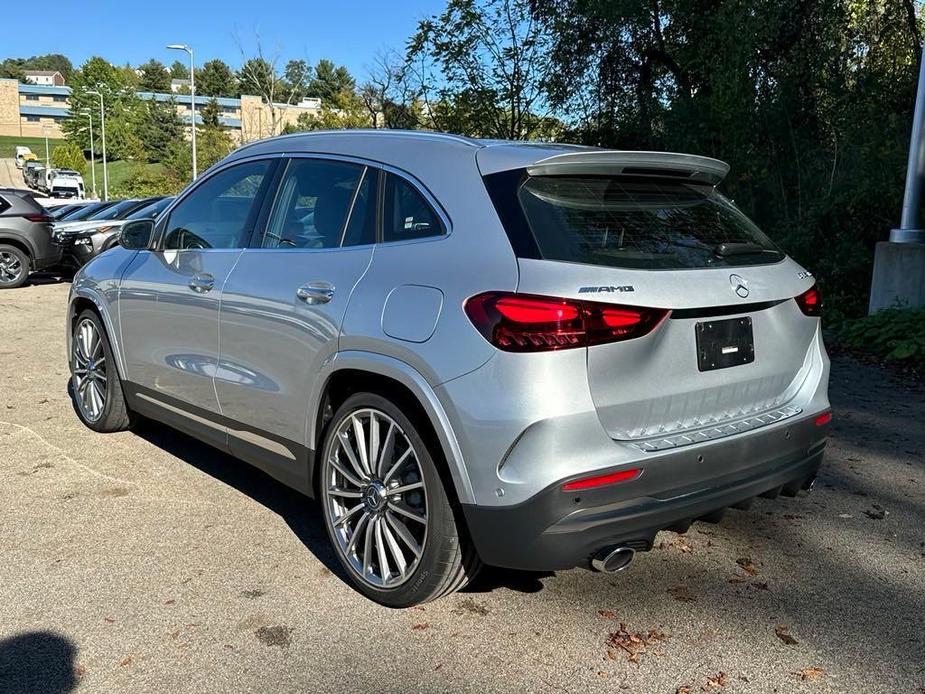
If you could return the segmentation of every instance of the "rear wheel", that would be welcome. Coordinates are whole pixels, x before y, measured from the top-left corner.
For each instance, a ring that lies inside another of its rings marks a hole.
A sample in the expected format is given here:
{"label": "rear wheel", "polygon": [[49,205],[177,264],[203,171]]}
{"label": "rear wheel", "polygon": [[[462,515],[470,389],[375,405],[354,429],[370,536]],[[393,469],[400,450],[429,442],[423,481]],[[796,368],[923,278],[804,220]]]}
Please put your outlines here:
{"label": "rear wheel", "polygon": [[127,430],[130,425],[130,416],[123,393],[122,386],[108,339],[97,314],[89,309],[80,314],[75,322],[71,343],[70,368],[71,366],[73,396],[77,413],[84,424],[95,431],[106,433]]}
{"label": "rear wheel", "polygon": [[363,594],[388,607],[406,607],[432,600],[464,586],[476,573],[479,561],[449,499],[432,456],[414,423],[393,403],[377,394],[361,393],[349,397],[337,411],[326,433],[320,470],[320,488],[327,532],[337,555],[355,585]]}
{"label": "rear wheel", "polygon": [[31,262],[29,256],[23,251],[15,246],[5,245],[0,245],[0,288],[15,288],[21,286],[27,280],[31,270]]}

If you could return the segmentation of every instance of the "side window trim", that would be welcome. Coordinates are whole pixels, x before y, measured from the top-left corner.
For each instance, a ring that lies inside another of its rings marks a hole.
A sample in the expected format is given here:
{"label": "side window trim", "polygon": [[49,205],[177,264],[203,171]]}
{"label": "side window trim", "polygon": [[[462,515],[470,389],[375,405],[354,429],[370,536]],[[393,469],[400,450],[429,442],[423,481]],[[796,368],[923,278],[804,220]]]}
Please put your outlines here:
{"label": "side window trim", "polygon": [[[364,182],[368,174],[370,167],[365,164],[355,187],[349,208],[342,227],[339,242],[337,248],[343,248],[346,241],[346,235],[350,225],[358,198]],[[376,203],[378,206],[378,198]]]}
{"label": "side window trim", "polygon": [[[281,155],[262,155],[233,161],[227,164],[209,171],[208,175],[201,176],[180,196],[175,199],[158,221],[156,232],[157,241],[155,247],[155,253],[164,251],[165,232],[169,228],[170,220],[176,208],[184,202],[203,185],[214,177],[235,166],[266,160],[269,164],[268,169],[255,196],[255,204],[258,210],[262,210],[264,200],[270,183],[275,181]],[[251,237],[260,217],[258,213],[254,220]],[[246,243],[241,248],[248,248]],[[210,249],[214,250],[229,250],[227,249]]]}
{"label": "side window trim", "polygon": [[261,249],[268,229],[269,221],[277,204],[281,184],[292,163],[292,157],[281,157],[272,177],[270,188],[261,203],[261,207],[252,230],[250,241],[247,247],[249,249]]}
{"label": "side window trim", "polygon": [[[379,219],[377,234],[377,243],[390,245],[429,242],[437,241],[448,237],[452,231],[452,226],[448,216],[440,204],[427,188],[417,182],[417,180],[391,167],[386,167],[384,171],[385,175],[380,176],[380,196]],[[388,181],[391,176],[409,186],[414,192],[418,194],[437,219],[441,228],[441,233],[417,238],[390,240],[385,240],[385,210],[388,203],[387,199]]]}

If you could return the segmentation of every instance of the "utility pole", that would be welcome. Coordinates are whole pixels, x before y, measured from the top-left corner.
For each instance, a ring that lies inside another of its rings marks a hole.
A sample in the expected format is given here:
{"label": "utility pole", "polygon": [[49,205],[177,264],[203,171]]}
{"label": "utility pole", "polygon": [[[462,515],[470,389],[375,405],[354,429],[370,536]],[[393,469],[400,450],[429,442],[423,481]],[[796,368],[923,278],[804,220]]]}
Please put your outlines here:
{"label": "utility pole", "polygon": [[170,44],[166,48],[176,50],[182,50],[188,53],[190,62],[190,85],[191,107],[191,136],[192,158],[192,180],[195,181],[197,177],[197,145],[196,147],[197,118],[195,96],[195,85],[194,62],[193,51],[190,46],[183,44]]}

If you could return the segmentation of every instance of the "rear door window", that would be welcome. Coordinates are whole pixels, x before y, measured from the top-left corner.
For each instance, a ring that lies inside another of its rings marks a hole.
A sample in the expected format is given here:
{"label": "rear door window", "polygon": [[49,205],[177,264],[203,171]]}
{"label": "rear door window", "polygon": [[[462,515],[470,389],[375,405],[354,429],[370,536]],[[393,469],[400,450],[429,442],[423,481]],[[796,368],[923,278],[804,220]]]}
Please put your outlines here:
{"label": "rear door window", "polygon": [[408,182],[393,174],[386,174],[383,217],[383,242],[402,241],[444,235],[446,231],[440,217],[420,192]]}
{"label": "rear door window", "polygon": [[[620,176],[528,176],[524,174],[515,179],[507,175],[508,187],[485,181],[506,227],[522,224],[540,258],[586,264],[645,269],[680,269],[748,265],[778,262],[785,256],[745,215],[711,186],[665,179],[649,179]],[[524,246],[522,237],[514,247]]]}

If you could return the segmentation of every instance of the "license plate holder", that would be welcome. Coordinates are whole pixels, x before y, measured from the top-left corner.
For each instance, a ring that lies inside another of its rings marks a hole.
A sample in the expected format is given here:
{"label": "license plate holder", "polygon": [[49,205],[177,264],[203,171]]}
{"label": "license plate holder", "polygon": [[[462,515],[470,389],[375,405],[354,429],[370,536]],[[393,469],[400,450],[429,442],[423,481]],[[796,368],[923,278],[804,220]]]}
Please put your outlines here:
{"label": "license plate holder", "polygon": [[746,316],[732,319],[704,322],[698,322],[695,327],[696,340],[698,355],[698,369],[702,372],[732,367],[754,362],[755,356],[752,319]]}

